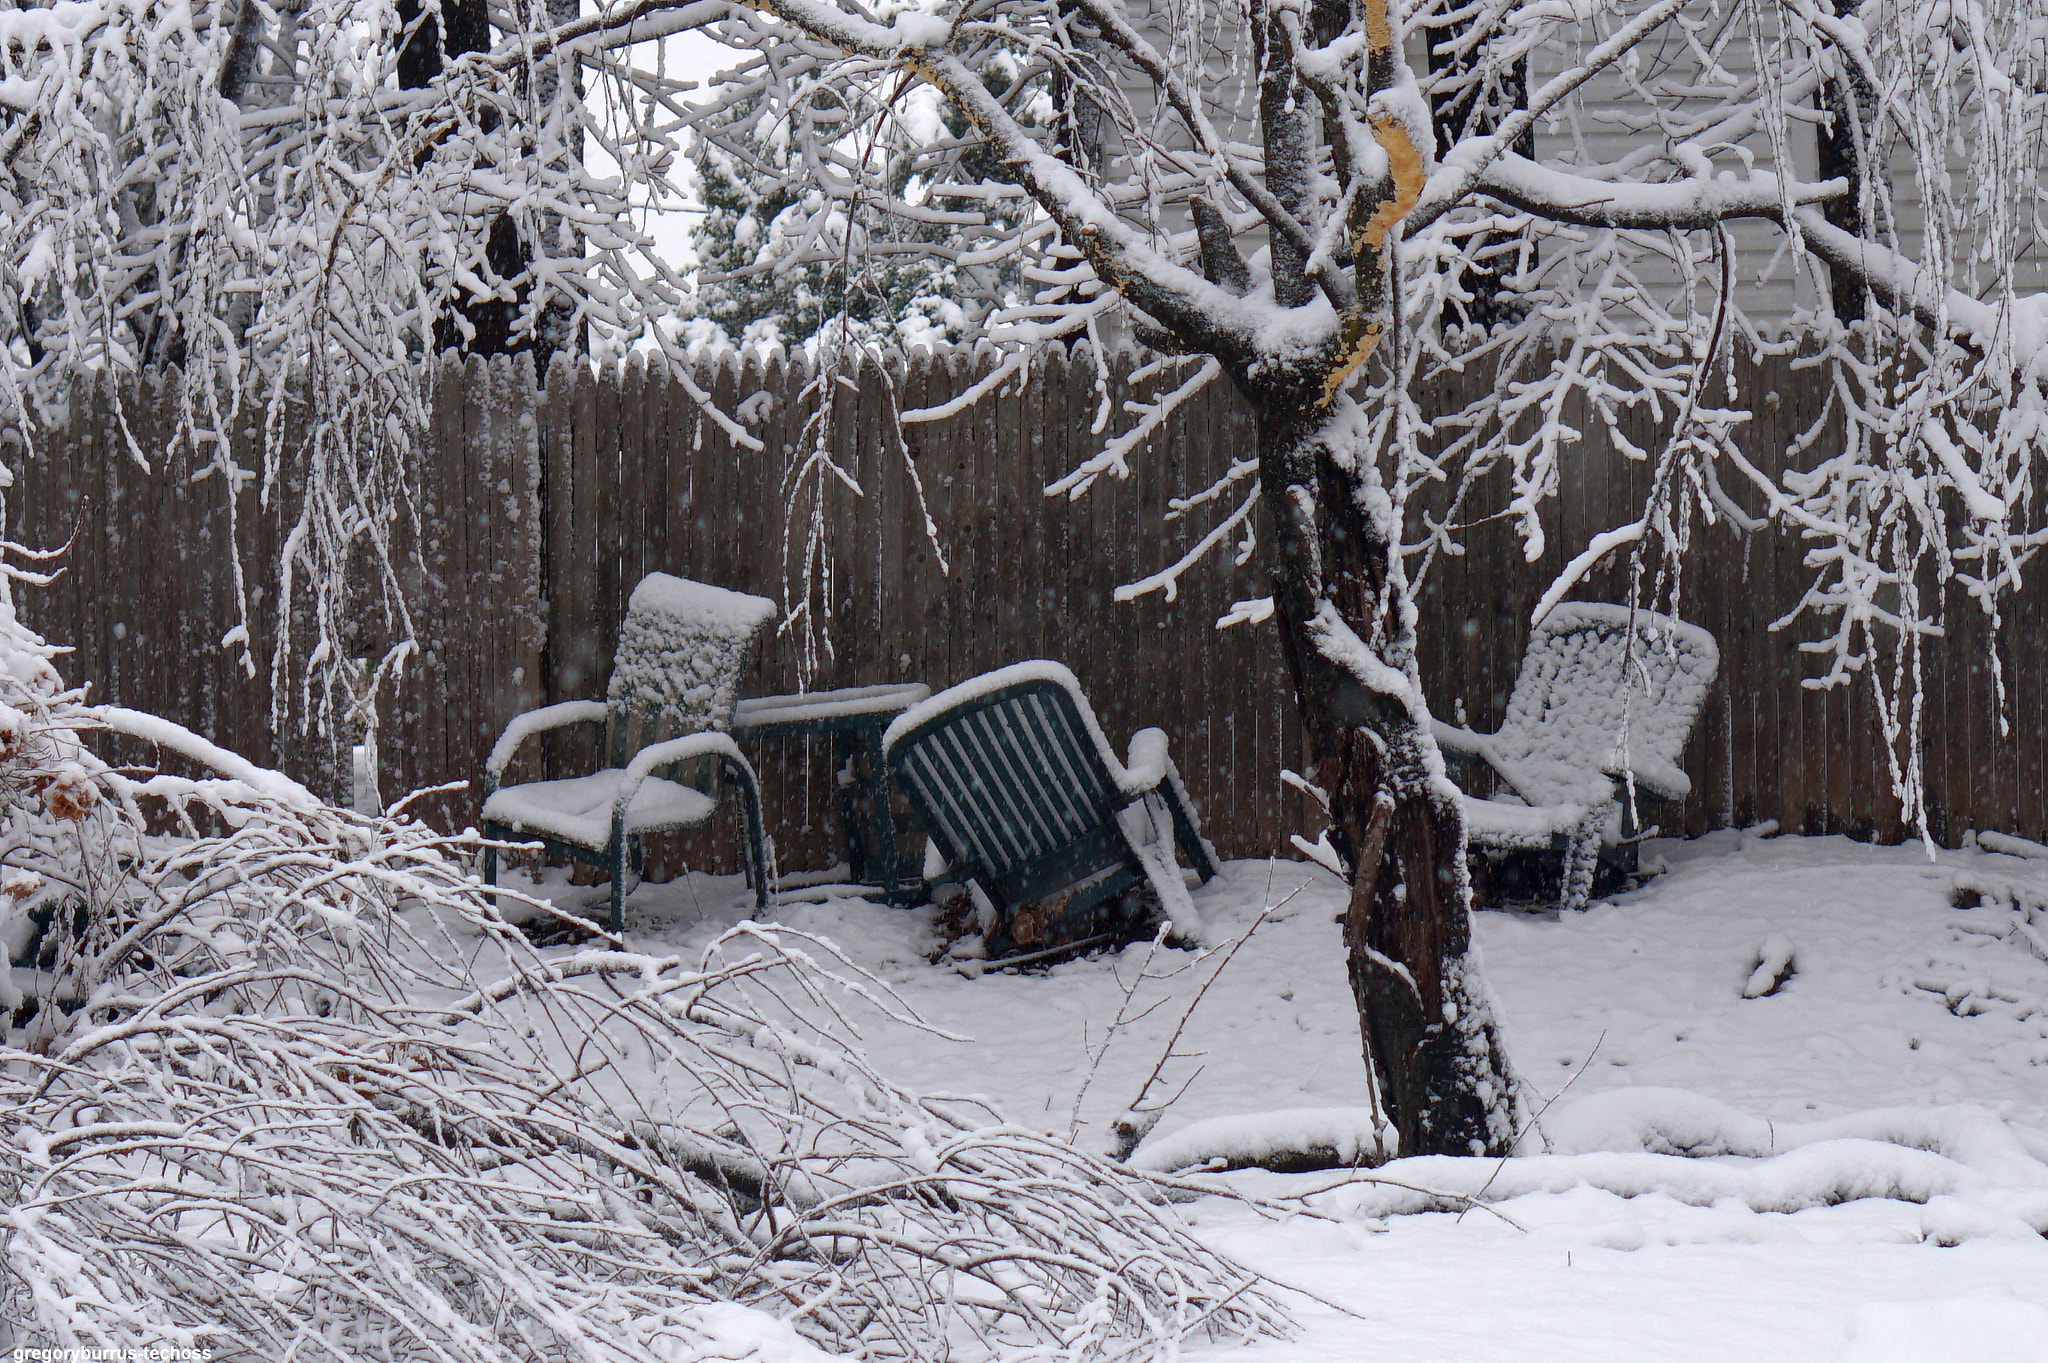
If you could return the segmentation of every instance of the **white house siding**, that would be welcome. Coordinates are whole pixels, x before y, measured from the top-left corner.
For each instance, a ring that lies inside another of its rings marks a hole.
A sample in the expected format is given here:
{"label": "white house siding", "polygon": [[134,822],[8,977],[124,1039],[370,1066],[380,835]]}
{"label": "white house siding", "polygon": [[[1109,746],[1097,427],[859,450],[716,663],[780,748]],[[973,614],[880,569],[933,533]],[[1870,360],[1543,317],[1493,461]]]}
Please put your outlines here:
{"label": "white house siding", "polygon": [[[1542,124],[1537,139],[1538,159],[1591,172],[1650,146],[1666,152],[1675,140],[1642,125],[1648,107],[1617,71],[1588,82],[1560,115]],[[1826,306],[1825,284],[1792,267],[1780,228],[1760,221],[1731,224],[1740,297],[1748,317],[1762,331],[1781,329],[1800,311]],[[1747,18],[1737,6],[1699,3],[1689,13],[1701,26],[1701,45],[1718,54],[1722,82],[1753,82],[1758,74]],[[1895,243],[1910,260],[1923,257],[1922,187],[1910,153],[1893,130],[1880,124],[1879,136],[1887,143]],[[1642,51],[1638,75],[1645,85],[1677,92],[1714,88],[1697,54],[1672,38]],[[1759,127],[1732,145],[1704,148],[1718,173],[1738,175],[1775,168],[1770,134]],[[1810,97],[1785,128],[1795,175],[1808,181],[1816,177],[1816,124]],[[2048,289],[2048,255],[2034,238],[2013,283],[2021,293]],[[1532,89],[1565,67],[1573,52],[1562,43],[1532,61]],[[1951,147],[1947,173],[1958,187],[1967,181],[1969,147]],[[1984,293],[1994,282],[1973,273],[1965,260],[1951,281],[1975,293]],[[1717,100],[1704,96],[1674,103],[1680,115],[1705,113]],[[1777,41],[1776,11],[1765,11],[1759,36],[1766,46]],[[1675,271],[1662,273],[1658,281],[1668,286],[1677,280]],[[1581,50],[1597,39],[1581,39]]]}
{"label": "white house siding", "polygon": [[[1617,70],[1591,80],[1536,130],[1538,160],[1598,177],[1631,154],[1666,158],[1675,139],[1653,124],[1652,111]],[[1249,35],[1212,6],[1198,32],[1188,28],[1193,7],[1170,0],[1132,0],[1129,13],[1160,49],[1178,54],[1198,46],[1210,76],[1198,84],[1205,111],[1225,140],[1255,146],[1258,135],[1251,99],[1237,66],[1251,60]],[[1640,50],[1636,79],[1657,89],[1696,97],[1663,100],[1665,116],[1698,117],[1719,102],[1711,91],[1757,78],[1746,13],[1733,5],[1702,0],[1688,14],[1700,27],[1700,45],[1717,54],[1720,72],[1710,77],[1696,52],[1671,34]],[[1826,283],[1789,257],[1782,231],[1773,224],[1751,221],[1730,224],[1739,301],[1750,323],[1766,335],[1778,335],[1797,315],[1826,307]],[[1893,138],[1889,161],[1895,241],[1909,258],[1919,259],[1922,245],[1921,188],[1908,152]],[[1728,145],[1702,147],[1717,172],[1736,176],[1775,168],[1769,132],[1759,126]],[[1185,148],[1188,139],[1171,113],[1161,118],[1151,87],[1134,74],[1125,91],[1136,120],[1171,146]],[[1809,181],[1817,175],[1813,101],[1808,97],[1786,122],[1794,174]],[[1532,57],[1531,88],[1536,89],[1599,39],[1589,31],[1575,39],[1559,39]],[[2048,252],[2035,243],[2016,282],[2021,292],[2048,290]],[[1676,267],[1645,260],[1638,271],[1646,287],[1676,291],[1682,278]],[[1265,235],[1256,229],[1239,240],[1247,256],[1262,248]],[[1409,59],[1419,72],[1427,66],[1420,38],[1411,39]],[[1776,42],[1775,10],[1766,9],[1762,41]],[[1689,243],[1697,256],[1710,251],[1710,237],[1695,233]],[[1963,173],[1966,148],[1953,148],[1950,172]],[[1185,232],[1187,224],[1174,214],[1165,221],[1169,231]],[[1980,293],[1984,283],[1959,276],[1955,282]],[[1716,270],[1703,266],[1704,285],[1711,290]]]}

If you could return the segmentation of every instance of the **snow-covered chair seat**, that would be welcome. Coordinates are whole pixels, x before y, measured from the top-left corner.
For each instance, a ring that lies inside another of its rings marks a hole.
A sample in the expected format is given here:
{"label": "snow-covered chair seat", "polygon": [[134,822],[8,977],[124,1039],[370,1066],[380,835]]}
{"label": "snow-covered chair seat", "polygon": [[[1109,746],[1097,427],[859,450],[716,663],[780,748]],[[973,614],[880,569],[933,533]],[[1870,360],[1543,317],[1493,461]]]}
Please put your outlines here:
{"label": "snow-covered chair seat", "polygon": [[1613,604],[1569,602],[1557,605],[1532,632],[1501,728],[1489,736],[1439,722],[1433,726],[1437,745],[1451,763],[1493,771],[1505,789],[1490,799],[1464,798],[1467,844],[1486,853],[1545,848],[1565,854],[1561,901],[1570,908],[1583,907],[1601,859],[1627,874],[1635,871],[1635,845],[1643,833],[1638,807],[1652,801],[1685,798],[1692,783],[1677,763],[1718,667],[1718,649],[1708,631],[1649,611],[1635,611]]}
{"label": "snow-covered chair seat", "polygon": [[[654,572],[635,586],[623,621],[606,700],[564,702],[519,715],[507,727],[489,757],[485,773],[484,834],[493,839],[536,838],[550,848],[603,868],[611,877],[611,929],[622,932],[628,870],[638,877],[644,836],[702,826],[716,816],[723,790],[735,791],[742,804],[745,862],[758,909],[766,906],[768,887],[758,786],[754,773],[727,732],[732,723],[737,687],[776,608],[770,600]],[[579,722],[604,724],[604,767],[591,775],[500,787],[499,782],[520,745],[533,735]],[[485,880],[495,884],[496,851],[485,850]]]}
{"label": "snow-covered chair seat", "polygon": [[952,879],[966,886],[982,916],[989,956],[1067,945],[1135,928],[1126,891],[1149,882],[1175,937],[1199,942],[1202,927],[1175,856],[1176,844],[1205,883],[1218,871],[1213,852],[1200,836],[1198,816],[1167,753],[1167,735],[1153,727],[1133,735],[1126,760],[1119,762],[1071,671],[1056,662],[1031,661],[999,669],[941,692],[903,712],[884,734],[885,763],[928,829],[938,865],[927,864],[928,880]]}
{"label": "snow-covered chair seat", "polygon": [[[487,817],[522,831],[535,832],[584,847],[608,846],[612,812],[627,770],[609,767],[589,776],[521,784],[494,792],[488,803]],[[631,835],[700,825],[715,815],[717,802],[701,790],[649,775],[632,795],[624,812],[624,830]]]}

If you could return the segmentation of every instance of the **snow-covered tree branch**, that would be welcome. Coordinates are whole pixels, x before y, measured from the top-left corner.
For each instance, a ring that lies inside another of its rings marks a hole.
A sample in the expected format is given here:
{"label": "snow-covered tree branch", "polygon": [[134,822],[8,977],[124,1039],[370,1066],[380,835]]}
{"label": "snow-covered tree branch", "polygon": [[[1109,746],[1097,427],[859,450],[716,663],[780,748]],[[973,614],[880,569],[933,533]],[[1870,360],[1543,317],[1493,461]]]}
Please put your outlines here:
{"label": "snow-covered tree branch", "polygon": [[[402,817],[352,815],[162,719],[79,703],[0,591],[0,935],[24,968],[0,978],[16,1028],[0,1054],[0,1310],[42,1347],[119,1352],[182,1349],[226,1357],[428,1360],[475,1363],[890,1355],[907,1359],[1155,1359],[1197,1339],[1285,1335],[1291,1324],[1265,1282],[1196,1241],[1154,1182],[1066,1141],[1010,1124],[980,1102],[924,1096],[892,1082],[864,1059],[861,1038],[877,1028],[929,1029],[881,982],[814,935],[746,923],[690,958],[638,954],[613,941],[542,957],[470,871],[477,845]],[[94,749],[110,736],[145,741],[187,774],[109,767]]]}
{"label": "snow-covered tree branch", "polygon": [[[1789,627],[1827,664],[1816,683],[1872,686],[1908,819],[1920,818],[1918,657],[1959,599],[1995,615],[2040,546],[2048,305],[2037,290],[2048,17],[2034,0],[1498,0],[885,0],[637,0],[577,17],[501,7],[426,78],[402,70],[406,45],[441,8],[325,0],[278,9],[96,0],[5,15],[0,253],[8,412],[29,440],[72,367],[177,362],[192,380],[182,438],[215,452],[221,484],[306,489],[284,568],[332,598],[369,582],[395,660],[410,636],[387,536],[408,512],[399,467],[425,417],[417,357],[448,339],[473,339],[487,301],[513,344],[546,343],[551,315],[605,340],[648,336],[678,361],[685,288],[637,227],[633,206],[673,193],[688,154],[766,165],[779,198],[772,243],[726,264],[738,278],[820,264],[846,274],[865,250],[944,263],[954,332],[1004,349],[1124,335],[1200,367],[1136,417],[1156,426],[1215,369],[1256,412],[1256,495],[1187,488],[1184,513],[1213,516],[1210,549],[1256,527],[1275,573],[1270,612],[1282,631],[1340,861],[1353,877],[1352,963],[1371,1065],[1408,1150],[1510,1149],[1517,1090],[1467,944],[1462,818],[1432,741],[1413,651],[1415,589],[1464,524],[1498,514],[1515,522],[1530,557],[1568,564],[1552,600],[1603,554],[1631,554],[1640,605],[1680,603],[1684,545],[1772,521],[1805,540],[1814,585]],[[1783,478],[1760,475],[1730,437],[1748,416],[1726,361],[1738,347],[1787,350],[1828,375],[1830,401]],[[1548,544],[1542,513],[1589,419],[1656,472],[1641,516],[1584,544]],[[633,45],[689,31],[725,45],[732,64],[705,92],[633,57]],[[1479,367],[1495,382],[1465,411],[1424,412],[1413,397],[1430,374]],[[1141,443],[1104,424],[1105,452],[1056,489],[1129,470]],[[271,434],[263,468],[231,468],[219,432],[259,420]],[[843,312],[821,345],[874,344]],[[1497,469],[1511,489],[1503,506],[1471,504]],[[1133,586],[1171,592],[1182,561]],[[314,659],[340,656],[326,637],[296,643]]]}

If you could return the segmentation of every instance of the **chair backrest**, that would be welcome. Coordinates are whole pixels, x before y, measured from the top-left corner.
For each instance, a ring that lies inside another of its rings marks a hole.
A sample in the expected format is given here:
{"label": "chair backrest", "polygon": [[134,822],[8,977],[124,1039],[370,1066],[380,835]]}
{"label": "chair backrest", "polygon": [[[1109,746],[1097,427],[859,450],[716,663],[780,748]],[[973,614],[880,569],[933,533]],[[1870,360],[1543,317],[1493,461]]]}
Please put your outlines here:
{"label": "chair backrest", "polygon": [[966,869],[987,886],[1024,899],[1079,879],[1119,855],[1112,822],[1121,800],[1102,753],[1100,729],[1070,673],[1055,663],[1029,663],[1007,668],[939,694],[906,712],[886,737],[886,763],[923,815],[928,829],[950,866]]}
{"label": "chair backrest", "polygon": [[622,625],[607,696],[606,763],[618,767],[649,744],[700,732],[725,732],[731,725],[736,693],[760,636],[777,611],[771,600],[654,572],[634,587]]}
{"label": "chair backrest", "polygon": [[1610,604],[1570,602],[1558,604],[1531,634],[1504,720],[1494,739],[1495,750],[1515,764],[1522,792],[1537,803],[1583,803],[1606,799],[1613,782],[1600,772],[1621,749],[1676,765],[1718,667],[1718,650],[1710,633],[1698,627],[1651,612]]}

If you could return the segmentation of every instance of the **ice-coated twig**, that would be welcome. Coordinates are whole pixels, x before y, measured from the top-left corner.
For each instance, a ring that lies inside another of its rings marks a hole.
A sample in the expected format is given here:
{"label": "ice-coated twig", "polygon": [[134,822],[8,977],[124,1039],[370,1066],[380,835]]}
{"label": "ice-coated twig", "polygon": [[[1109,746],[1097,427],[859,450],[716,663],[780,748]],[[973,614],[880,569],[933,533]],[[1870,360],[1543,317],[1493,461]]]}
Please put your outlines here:
{"label": "ice-coated twig", "polygon": [[1116,1159],[1127,1159],[1174,1101],[1192,1084],[1197,1075],[1189,1077],[1171,1097],[1147,1105],[1155,1085],[1159,1083],[1170,1061],[1195,1057],[1176,1051],[1187,1024],[1211,987],[1257,929],[1307,887],[1298,886],[1276,903],[1272,902],[1270,892],[1274,863],[1269,860],[1266,902],[1257,918],[1227,947],[1220,949],[1219,959],[1184,1007],[1150,1071],[1141,1083],[1138,1092],[1112,1126]]}

